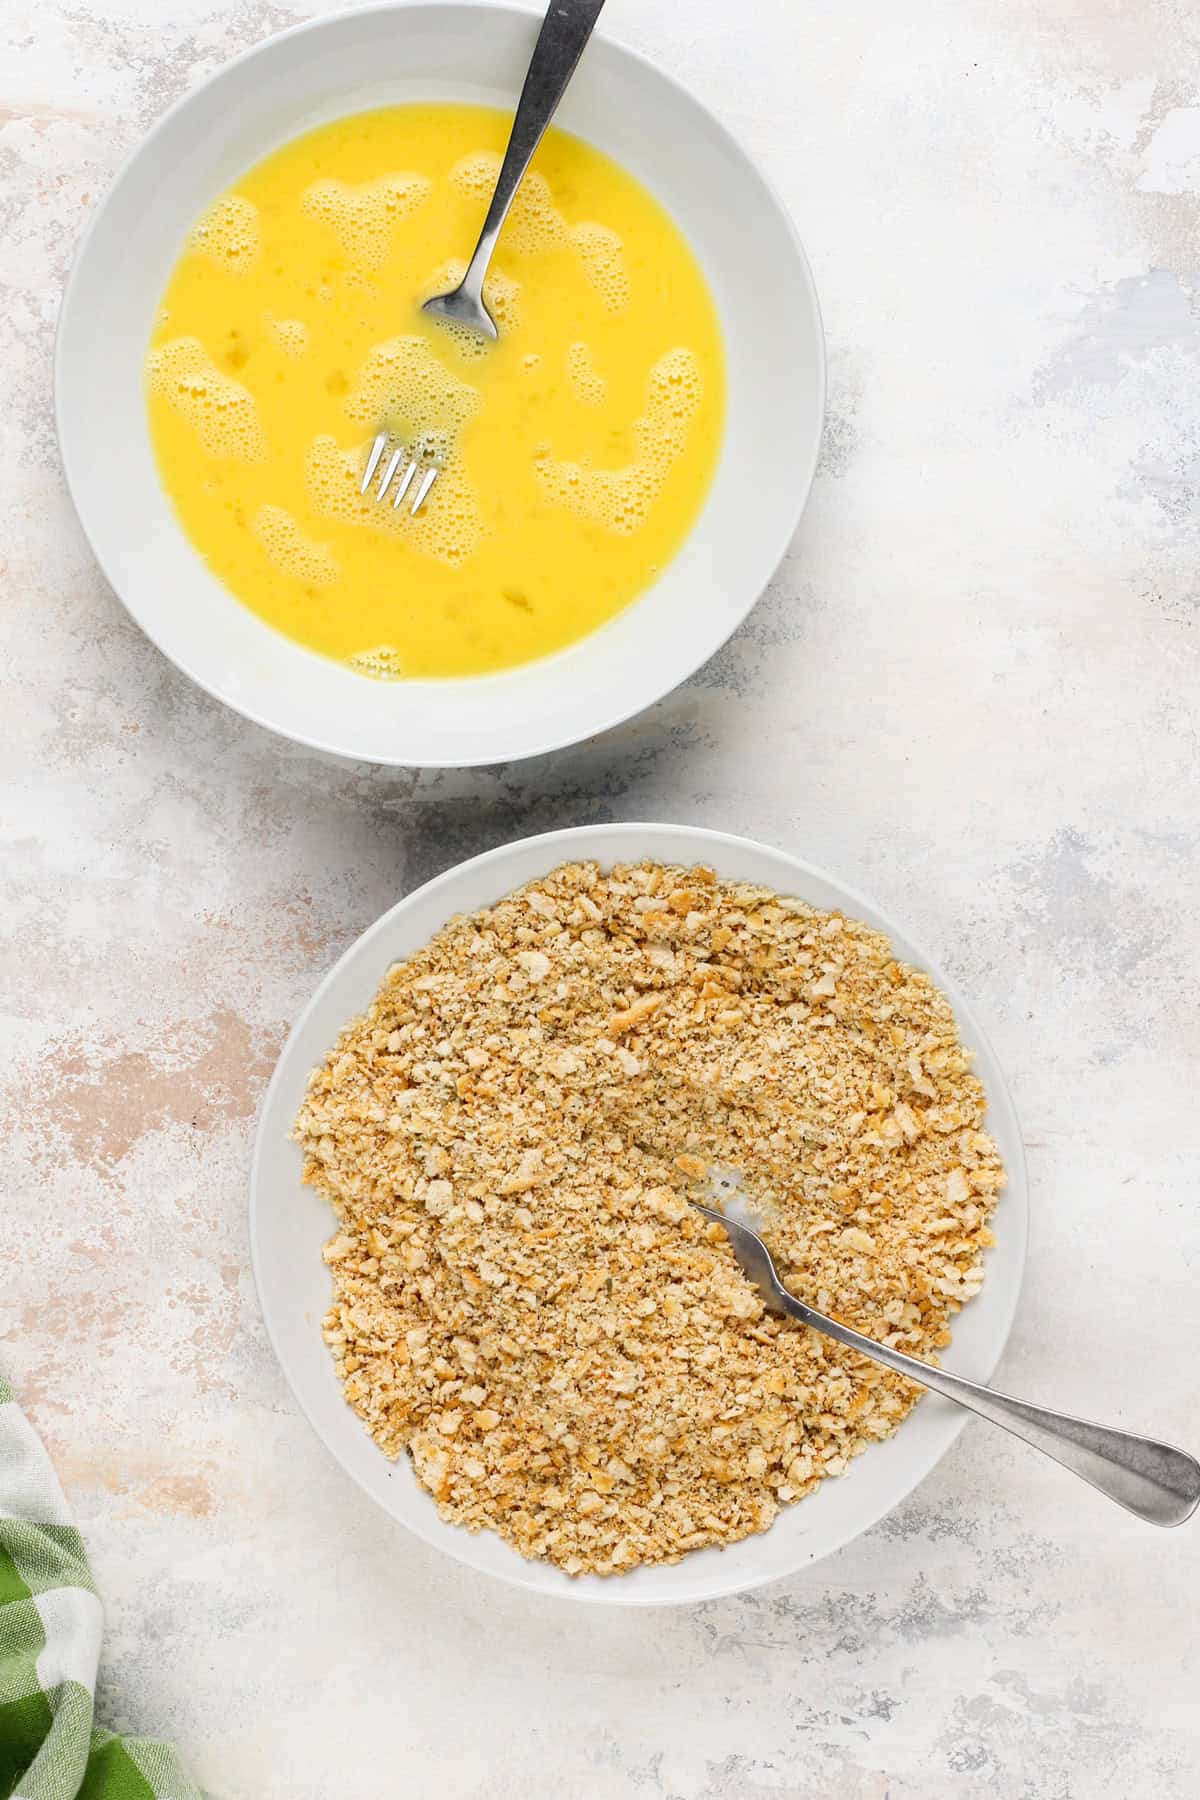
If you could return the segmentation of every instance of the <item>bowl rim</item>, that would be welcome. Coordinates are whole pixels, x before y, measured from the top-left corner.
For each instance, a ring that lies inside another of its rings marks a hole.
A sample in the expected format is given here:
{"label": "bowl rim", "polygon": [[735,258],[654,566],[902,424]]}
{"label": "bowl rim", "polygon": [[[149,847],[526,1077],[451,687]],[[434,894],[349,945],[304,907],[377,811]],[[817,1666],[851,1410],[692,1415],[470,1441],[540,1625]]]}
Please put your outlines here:
{"label": "bowl rim", "polygon": [[[353,762],[369,761],[387,767],[454,769],[524,761],[606,735],[675,692],[726,644],[761,600],[799,529],[813,487],[827,419],[828,361],[824,325],[812,267],[795,222],[777,186],[741,138],[702,98],[653,58],[601,29],[595,35],[605,46],[675,92],[684,103],[704,116],[707,126],[759,184],[790,246],[811,311],[816,381],[813,408],[817,426],[805,466],[798,464],[794,503],[783,526],[764,554],[760,543],[757,560],[764,573],[748,586],[745,604],[727,623],[723,615],[716,640],[698,632],[679,635],[680,655],[666,686],[615,704],[580,731],[562,727],[544,739],[497,750],[484,760],[473,754],[395,761],[338,743],[325,732],[276,724],[263,704],[228,689],[214,676],[201,676],[175,659],[146,608],[125,597],[92,539],[79,499],[80,473],[72,468],[71,434],[64,424],[68,405],[65,347],[78,305],[77,292],[106,211],[129,174],[176,117],[200,103],[212,85],[247,62],[274,54],[281,43],[385,13],[464,11],[505,15],[528,23],[540,17],[543,9],[517,0],[368,0],[364,3],[291,24],[236,53],[167,107],[123,158],[81,233],[63,289],[56,324],[53,360],[54,420],[64,481],[90,553],[114,596],[163,657],[205,693],[257,726],[305,748]],[[577,651],[595,632],[518,668],[531,667]],[[500,681],[512,671],[504,670],[461,679],[479,685]],[[635,606],[650,592],[649,588],[628,603]]]}
{"label": "bowl rim", "polygon": [[[705,851],[765,854],[786,863],[796,878],[796,894],[802,898],[806,879],[835,889],[859,917],[916,953],[915,962],[942,990],[971,1046],[992,1065],[986,1097],[990,1120],[1003,1113],[1011,1141],[1005,1156],[1006,1241],[1013,1268],[1009,1288],[992,1293],[994,1347],[972,1377],[988,1383],[1007,1346],[1023,1286],[1029,1246],[1028,1172],[1020,1123],[1001,1064],[973,1010],[935,958],[930,958],[889,914],[860,890],[791,852],[748,837],[699,826],[642,820],[566,827],[518,838],[455,864],[414,888],[380,915],[343,950],[319,982],[290,1029],[258,1108],[248,1183],[248,1225],[251,1267],[266,1333],[293,1398],[319,1440],[348,1478],[397,1525],[479,1575],[486,1574],[516,1588],[562,1601],[593,1605],[648,1607],[698,1604],[792,1578],[873,1528],[934,1472],[972,1416],[965,1407],[941,1402],[938,1441],[917,1468],[901,1478],[864,1521],[834,1532],[816,1553],[800,1551],[790,1570],[771,1570],[709,1581],[701,1593],[647,1594],[613,1577],[574,1580],[563,1573],[562,1581],[544,1586],[525,1571],[543,1566],[517,1558],[511,1567],[484,1570],[468,1555],[472,1534],[454,1526],[463,1544],[443,1541],[434,1526],[443,1522],[428,1495],[429,1514],[404,1519],[388,1509],[348,1463],[323,1428],[282,1353],[264,1277],[264,1248],[259,1236],[259,1193],[265,1161],[279,1146],[267,1140],[264,1127],[311,1015],[338,981],[346,965],[371,944],[385,938],[398,915],[463,881],[470,874],[517,858],[535,847],[546,849],[546,872],[565,859],[594,857],[604,864],[604,842],[630,834],[647,837],[644,855],[650,860],[665,860],[653,849],[654,838],[665,832],[694,846],[699,861]],[[686,1555],[678,1564],[652,1567],[685,1572],[690,1560]],[[444,914],[444,924],[460,910],[452,905]],[[924,1404],[940,1405],[931,1394]]]}

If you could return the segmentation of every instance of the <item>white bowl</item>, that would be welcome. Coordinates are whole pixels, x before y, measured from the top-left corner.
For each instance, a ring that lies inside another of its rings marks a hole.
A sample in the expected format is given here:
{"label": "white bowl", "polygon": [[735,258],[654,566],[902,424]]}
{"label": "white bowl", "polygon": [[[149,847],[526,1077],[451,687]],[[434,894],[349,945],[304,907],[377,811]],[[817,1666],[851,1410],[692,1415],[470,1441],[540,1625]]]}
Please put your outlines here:
{"label": "white bowl", "polygon": [[780,1514],[770,1530],[729,1547],[696,1551],[675,1566],[645,1567],[619,1577],[569,1577],[550,1565],[530,1562],[490,1532],[474,1536],[443,1521],[406,1460],[389,1463],[345,1401],[319,1323],[330,1302],[331,1284],[320,1250],[334,1230],[330,1208],[301,1182],[302,1157],[288,1137],[311,1071],[321,1063],[343,1027],[370,1003],[389,965],[421,948],[451,917],[489,904],[566,860],[591,858],[603,864],[646,858],[671,863],[709,862],[724,877],[757,881],[826,909],[839,909],[888,933],[901,958],[926,970],[948,996],[989,1098],[988,1122],[1005,1162],[1009,1179],[993,1220],[998,1244],[988,1255],[984,1290],[957,1318],[944,1366],[977,1380],[988,1379],[1006,1342],[1018,1296],[1027,1236],[1027,1193],[1020,1131],[999,1065],[967,1007],[938,967],[868,900],[792,856],[746,840],[691,827],[633,823],[569,829],[523,840],[465,862],[407,896],[364,933],[327,975],[291,1032],[267,1092],[258,1127],[251,1179],[250,1251],[268,1333],[293,1392],[319,1435],[352,1478],[385,1510],[424,1540],[475,1569],[540,1593],[601,1604],[646,1605],[692,1602],[745,1589],[791,1574],[833,1551],[876,1522],[927,1475],[957,1436],[968,1415],[951,1403],[928,1395],[889,1441],[865,1450],[844,1475]]}
{"label": "white bowl", "polygon": [[77,511],[103,572],[132,615],[163,652],[204,688],[255,721],[316,748],[384,764],[469,765],[532,756],[604,731],[660,698],[711,655],[750,611],[782,557],[804,508],[816,461],[824,410],[824,352],[818,305],[807,260],[782,205],[727,130],[665,73],[601,36],[591,43],[562,105],[560,123],[613,155],[653,190],[682,228],[706,272],[724,328],[728,385],[727,423],[720,461],[706,505],[686,543],[652,589],[599,631],[561,653],[505,673],[467,679],[377,684],[286,639],[231,596],[187,541],[158,479],[147,428],[141,371],[156,309],[190,224],[209,201],[276,145],[326,120],[371,106],[434,97],[512,106],[537,31],[535,15],[485,4],[413,4],[350,11],[288,30],[233,61],[167,113],[121,172],[85,236],[63,299],[56,358],[56,405],[63,463]]}

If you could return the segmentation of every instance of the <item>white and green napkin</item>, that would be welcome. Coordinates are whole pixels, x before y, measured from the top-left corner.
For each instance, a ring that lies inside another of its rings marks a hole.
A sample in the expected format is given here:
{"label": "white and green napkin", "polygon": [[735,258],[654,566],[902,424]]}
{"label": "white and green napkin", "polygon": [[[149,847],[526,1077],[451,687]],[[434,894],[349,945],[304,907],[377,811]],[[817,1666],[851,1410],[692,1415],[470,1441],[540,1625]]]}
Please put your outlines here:
{"label": "white and green napkin", "polygon": [[152,1740],[115,1736],[94,1724],[94,1694],[104,1620],[79,1533],[71,1523],[64,1494],[41,1443],[0,1376],[0,1800],[204,1800],[198,1787],[183,1773],[173,1749]]}

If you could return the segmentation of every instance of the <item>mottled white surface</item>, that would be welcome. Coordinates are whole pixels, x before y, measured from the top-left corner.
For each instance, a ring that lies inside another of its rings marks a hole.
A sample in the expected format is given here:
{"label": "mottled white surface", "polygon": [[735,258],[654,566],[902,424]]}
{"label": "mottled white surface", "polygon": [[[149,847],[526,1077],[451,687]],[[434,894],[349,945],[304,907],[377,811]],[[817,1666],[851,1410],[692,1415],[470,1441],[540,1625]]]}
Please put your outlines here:
{"label": "mottled white surface", "polygon": [[1006,1060],[1028,1139],[1035,1212],[1026,1294],[1002,1373],[1007,1384],[1085,1413],[1197,1440],[1197,750],[1200,433],[1200,34],[1194,12],[1165,0],[758,0],[610,0],[610,29],[665,62],[743,134],[785,193],[811,254],[828,321],[832,402],[822,471],[793,552],[748,626],[688,687],[609,739],[541,763],[450,776],[345,768],[274,740],[193,691],[132,627],[90,561],[57,474],[50,401],[51,343],[60,287],[80,228],[122,155],[175,95],[307,7],[155,0],[2,2],[0,64],[0,565],[3,569],[5,936],[0,1356],[49,1444],[89,1541],[109,1611],[102,1707],[111,1726],[172,1734],[214,1794],[270,1800],[412,1793],[475,1800],[672,1796],[684,1800],[958,1800],[1191,1800],[1200,1788],[1198,1526],[1157,1534],[978,1425],[917,1494],[873,1534],[789,1584],[681,1613],[583,1613],[480,1583],[397,1532],[340,1476],[297,1414],[263,1336],[248,1270],[243,1191],[255,1106],[285,1028],[330,960],[384,907],[434,871],[512,835],[584,820],[659,816],[741,830],[782,844],[869,889],[949,964]]}

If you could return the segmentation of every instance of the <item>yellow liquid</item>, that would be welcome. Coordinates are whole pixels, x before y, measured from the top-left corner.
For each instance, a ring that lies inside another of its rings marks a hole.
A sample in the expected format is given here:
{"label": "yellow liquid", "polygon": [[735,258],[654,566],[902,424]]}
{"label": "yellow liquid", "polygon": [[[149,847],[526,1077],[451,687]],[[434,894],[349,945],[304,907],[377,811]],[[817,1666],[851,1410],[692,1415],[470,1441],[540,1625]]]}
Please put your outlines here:
{"label": "yellow liquid", "polygon": [[[421,314],[420,301],[457,281],[482,220],[511,121],[492,109],[441,103],[390,108],[345,118],[295,140],[248,172],[198,223],[170,279],[147,359],[148,414],[161,477],[189,537],[226,586],[270,624],[313,649],[381,677],[471,675],[515,665],[564,647],[612,617],[647,587],[675,553],[700,509],[717,461],[724,408],[723,356],[716,313],[698,264],[671,219],[638,181],[581,140],[550,130],[504,228],[485,293],[501,331],[494,345]],[[367,449],[385,421],[406,444],[422,440],[446,465],[418,517],[359,495]]]}

